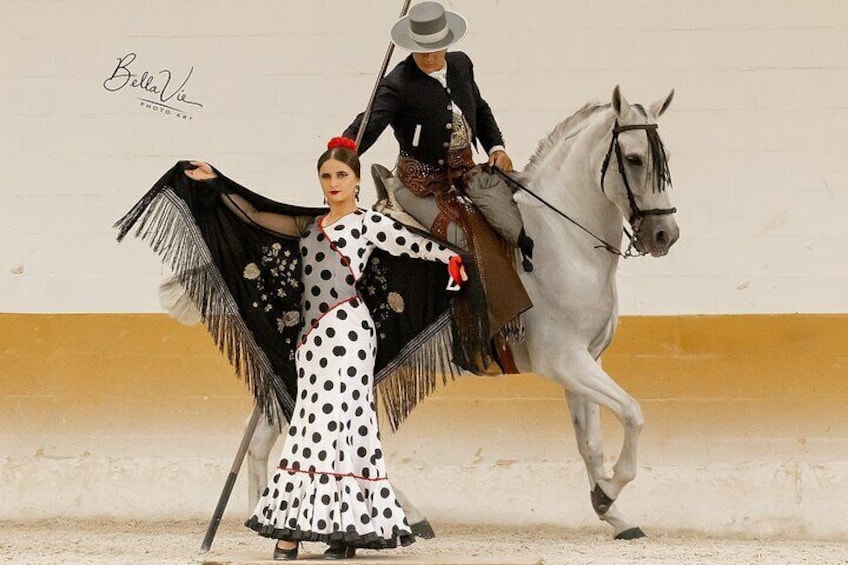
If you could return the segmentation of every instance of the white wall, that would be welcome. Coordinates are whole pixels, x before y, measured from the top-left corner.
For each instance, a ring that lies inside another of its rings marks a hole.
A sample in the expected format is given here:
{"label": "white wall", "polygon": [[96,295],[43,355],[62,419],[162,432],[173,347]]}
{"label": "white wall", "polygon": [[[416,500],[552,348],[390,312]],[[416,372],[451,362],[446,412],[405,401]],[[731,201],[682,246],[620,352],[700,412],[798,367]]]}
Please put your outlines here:
{"label": "white wall", "polygon": [[[312,167],[328,137],[339,133],[365,104],[386,44],[386,34],[402,3],[379,0],[296,2],[35,1],[2,0],[0,8],[0,312],[158,312],[155,288],[161,271],[157,258],[140,242],[116,246],[110,226],[177,158],[204,157],[248,186],[281,200],[315,205],[320,200]],[[523,164],[542,135],[588,100],[606,100],[617,83],[630,100],[648,103],[676,88],[675,105],[662,121],[661,132],[673,156],[671,164],[681,239],[667,259],[627,261],[621,268],[622,314],[789,312],[846,312],[848,271],[842,248],[848,234],[848,161],[843,157],[848,121],[848,5],[841,0],[659,1],[453,1],[445,3],[470,18],[470,32],[459,47],[473,56],[481,89],[495,110],[516,163]],[[138,88],[109,93],[102,87],[119,57],[136,51],[133,72],[172,70],[179,81],[194,67],[186,92],[204,104],[188,121],[140,107]],[[365,159],[391,163],[395,145],[389,133]]]}

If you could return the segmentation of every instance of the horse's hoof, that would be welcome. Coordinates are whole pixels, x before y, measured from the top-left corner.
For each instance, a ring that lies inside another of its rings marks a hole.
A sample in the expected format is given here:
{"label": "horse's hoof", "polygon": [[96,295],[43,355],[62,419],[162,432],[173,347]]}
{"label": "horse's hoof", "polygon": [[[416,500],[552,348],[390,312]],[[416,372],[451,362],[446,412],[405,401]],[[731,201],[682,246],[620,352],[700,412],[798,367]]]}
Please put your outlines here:
{"label": "horse's hoof", "polygon": [[420,521],[415,523],[410,526],[412,534],[418,537],[425,539],[433,539],[436,535],[428,520],[424,519]]}
{"label": "horse's hoof", "polygon": [[638,527],[634,527],[623,531],[615,535],[615,540],[631,540],[643,538],[648,536]]}
{"label": "horse's hoof", "polygon": [[595,488],[591,491],[590,495],[593,508],[598,516],[604,515],[610,508],[615,501],[615,500],[609,497],[601,488],[599,484],[596,484]]}

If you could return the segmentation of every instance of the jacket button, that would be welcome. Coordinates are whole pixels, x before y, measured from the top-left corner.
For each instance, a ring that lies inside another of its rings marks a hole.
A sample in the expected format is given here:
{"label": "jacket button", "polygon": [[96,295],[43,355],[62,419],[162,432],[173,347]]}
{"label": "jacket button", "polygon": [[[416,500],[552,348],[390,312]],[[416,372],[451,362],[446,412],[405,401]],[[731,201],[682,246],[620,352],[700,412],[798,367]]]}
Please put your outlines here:
{"label": "jacket button", "polygon": [[447,110],[452,111],[453,109],[452,105],[450,103],[447,107]]}
{"label": "jacket button", "polygon": [[449,130],[452,129],[452,123],[447,123],[445,127]]}
{"label": "jacket button", "polygon": [[447,148],[451,145],[450,144],[449,142],[443,142],[443,147]]}
{"label": "jacket button", "polygon": [[448,87],[447,86],[446,91],[449,95],[451,93],[451,89]]}
{"label": "jacket button", "polygon": [[439,159],[438,164],[440,165],[444,165],[445,161],[443,159]]}

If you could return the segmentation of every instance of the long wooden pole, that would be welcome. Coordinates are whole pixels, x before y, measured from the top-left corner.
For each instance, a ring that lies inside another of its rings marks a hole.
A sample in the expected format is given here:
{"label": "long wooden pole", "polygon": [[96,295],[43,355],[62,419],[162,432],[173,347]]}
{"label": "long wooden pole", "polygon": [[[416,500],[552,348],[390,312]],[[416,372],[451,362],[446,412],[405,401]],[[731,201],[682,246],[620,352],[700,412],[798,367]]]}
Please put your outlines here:
{"label": "long wooden pole", "polygon": [[254,408],[253,412],[247,426],[224,487],[219,497],[218,503],[209,524],[201,546],[201,553],[208,552],[210,549],[228,502],[243,461],[260,417],[262,417],[262,411],[258,404]]}
{"label": "long wooden pole", "polygon": [[[385,74],[388,65],[394,50],[394,43],[390,41],[388,46],[376,81],[373,88],[361,122],[357,134],[355,142],[358,149],[359,148],[372,112],[373,104],[381,81]],[[399,18],[401,18],[406,15],[412,0],[405,0]]]}

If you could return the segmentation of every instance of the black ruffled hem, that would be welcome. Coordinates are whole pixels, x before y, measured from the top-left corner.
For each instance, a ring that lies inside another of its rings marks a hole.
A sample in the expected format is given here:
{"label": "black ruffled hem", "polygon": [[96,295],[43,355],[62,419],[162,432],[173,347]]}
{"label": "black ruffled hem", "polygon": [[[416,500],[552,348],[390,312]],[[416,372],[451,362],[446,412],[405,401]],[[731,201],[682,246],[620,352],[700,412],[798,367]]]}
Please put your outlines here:
{"label": "black ruffled hem", "polygon": [[298,542],[310,542],[341,543],[357,548],[372,549],[388,549],[395,548],[399,545],[405,547],[410,545],[416,541],[415,536],[409,531],[401,531],[390,538],[383,538],[374,533],[363,535],[353,532],[340,531],[329,534],[322,534],[310,531],[296,530],[285,528],[281,529],[261,523],[256,516],[252,516],[244,525],[264,537],[280,540]]}

